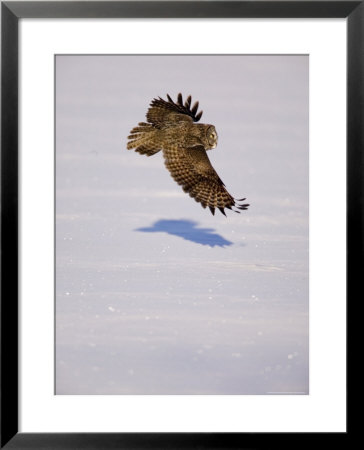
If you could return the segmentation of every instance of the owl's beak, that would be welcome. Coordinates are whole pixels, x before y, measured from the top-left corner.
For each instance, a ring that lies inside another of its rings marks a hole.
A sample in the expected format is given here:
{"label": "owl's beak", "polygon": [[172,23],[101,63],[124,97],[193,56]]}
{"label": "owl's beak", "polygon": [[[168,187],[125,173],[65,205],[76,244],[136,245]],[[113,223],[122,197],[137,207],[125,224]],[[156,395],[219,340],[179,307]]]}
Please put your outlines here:
{"label": "owl's beak", "polygon": [[215,134],[215,143],[213,147],[214,148],[216,148],[218,143],[218,137],[216,133]]}

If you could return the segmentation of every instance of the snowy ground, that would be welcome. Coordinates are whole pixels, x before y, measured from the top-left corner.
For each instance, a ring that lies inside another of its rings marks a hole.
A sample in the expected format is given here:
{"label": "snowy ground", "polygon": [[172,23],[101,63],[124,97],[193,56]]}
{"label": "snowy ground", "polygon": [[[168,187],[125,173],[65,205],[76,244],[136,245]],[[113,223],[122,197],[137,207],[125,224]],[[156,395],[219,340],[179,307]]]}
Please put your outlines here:
{"label": "snowy ground", "polygon": [[[308,393],[308,57],[302,56],[86,56],[58,56],[56,69],[56,394],[235,394]],[[204,113],[200,122],[215,124],[219,137],[218,147],[208,153],[212,163],[233,196],[246,197],[251,206],[240,215],[229,211],[226,218],[218,212],[213,216],[184,193],[165,169],[161,152],[150,158],[126,150],[126,138],[131,128],[143,120],[149,103],[153,97],[169,93],[174,99],[179,91],[199,101]]]}

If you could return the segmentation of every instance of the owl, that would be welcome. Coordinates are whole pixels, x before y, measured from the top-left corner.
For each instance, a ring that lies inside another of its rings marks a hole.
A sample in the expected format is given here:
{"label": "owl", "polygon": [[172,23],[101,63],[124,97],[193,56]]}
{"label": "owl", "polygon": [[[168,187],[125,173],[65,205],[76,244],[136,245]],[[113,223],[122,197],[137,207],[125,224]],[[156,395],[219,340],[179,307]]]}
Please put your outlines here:
{"label": "owl", "polygon": [[204,207],[208,207],[214,216],[216,208],[226,216],[225,207],[238,213],[242,210],[246,210],[249,204],[242,203],[245,199],[236,199],[230,195],[221,179],[213,167],[206,152],[217,147],[218,138],[214,125],[197,123],[202,115],[202,111],[198,112],[199,102],[195,102],[191,108],[192,99],[189,95],[184,103],[180,93],[175,103],[167,93],[167,101],[160,97],[153,99],[146,115],[147,122],[142,122],[132,129],[128,138],[127,149],[133,149],[143,155],[151,156],[162,150],[166,167],[175,181],[182,187],[183,191],[187,193]]}

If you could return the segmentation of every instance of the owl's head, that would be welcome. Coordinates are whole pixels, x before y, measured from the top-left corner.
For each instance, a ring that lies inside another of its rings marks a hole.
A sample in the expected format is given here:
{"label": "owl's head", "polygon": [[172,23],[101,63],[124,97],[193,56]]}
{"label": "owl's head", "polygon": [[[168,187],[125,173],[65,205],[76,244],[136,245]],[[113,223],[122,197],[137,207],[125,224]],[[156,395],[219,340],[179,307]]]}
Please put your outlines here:
{"label": "owl's head", "polygon": [[207,144],[208,144],[207,149],[212,149],[216,148],[218,140],[218,136],[215,128],[213,125],[209,125],[206,130],[206,134]]}

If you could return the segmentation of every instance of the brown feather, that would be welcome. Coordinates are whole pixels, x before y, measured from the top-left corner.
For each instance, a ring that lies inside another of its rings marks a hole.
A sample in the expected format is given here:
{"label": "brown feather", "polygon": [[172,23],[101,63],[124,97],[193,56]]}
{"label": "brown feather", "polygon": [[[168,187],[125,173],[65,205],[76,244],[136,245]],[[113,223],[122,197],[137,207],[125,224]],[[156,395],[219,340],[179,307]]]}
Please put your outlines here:
{"label": "brown feather", "polygon": [[189,94],[184,104],[182,95],[180,92],[175,103],[168,93],[166,101],[160,97],[152,100],[146,115],[147,122],[141,122],[132,129],[128,137],[127,149],[133,149],[141,154],[150,156],[162,150],[166,166],[174,180],[182,187],[183,191],[187,193],[204,207],[208,207],[213,215],[218,208],[222,214],[226,215],[225,207],[238,213],[250,205],[239,203],[245,199],[236,200],[227,191],[224,184],[213,167],[205,151],[216,147],[217,141],[217,134],[213,125],[193,123],[199,121],[202,115],[202,111],[198,112],[199,102],[195,102],[191,109],[192,99]]}

